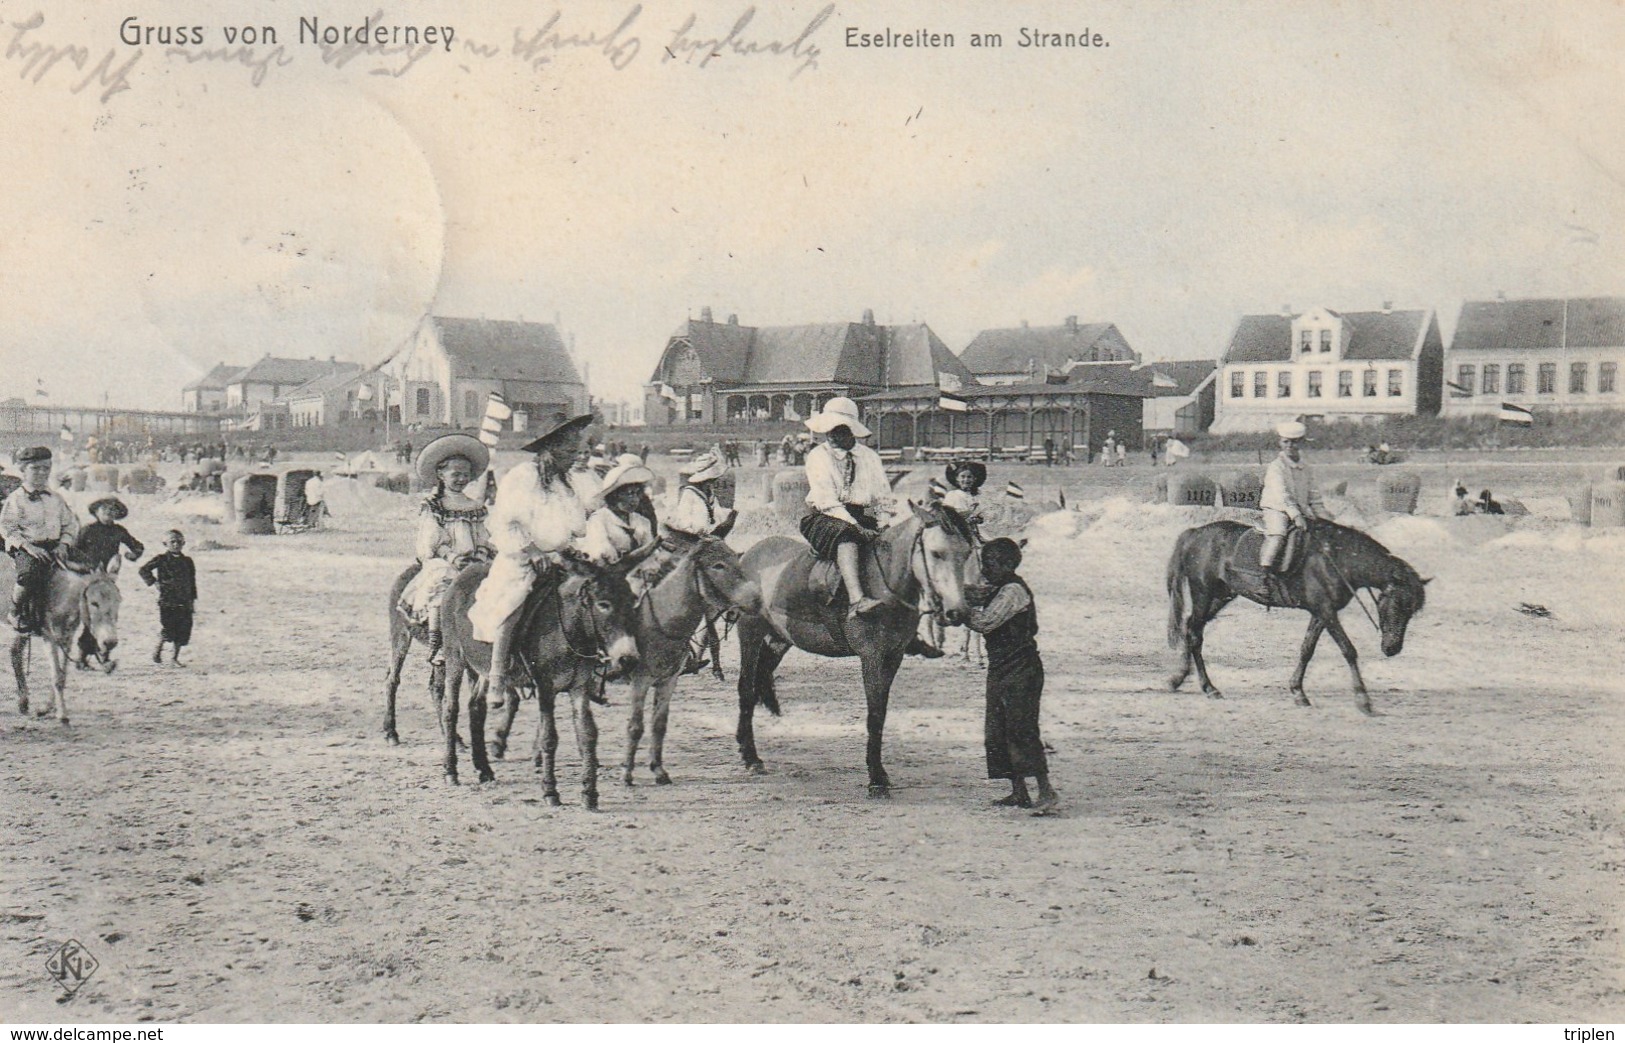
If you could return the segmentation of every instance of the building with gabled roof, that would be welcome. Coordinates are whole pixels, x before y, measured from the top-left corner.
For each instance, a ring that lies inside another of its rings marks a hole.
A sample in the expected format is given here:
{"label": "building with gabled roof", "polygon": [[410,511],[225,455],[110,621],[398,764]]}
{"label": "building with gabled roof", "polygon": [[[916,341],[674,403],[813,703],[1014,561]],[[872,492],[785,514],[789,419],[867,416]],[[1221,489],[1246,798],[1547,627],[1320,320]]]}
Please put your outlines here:
{"label": "building with gabled roof", "polygon": [[225,411],[243,414],[250,414],[279,399],[287,393],[318,378],[341,370],[352,373],[361,367],[356,363],[339,362],[333,357],[323,360],[314,358],[300,359],[279,358],[268,354],[228,378],[225,390]]}
{"label": "building with gabled roof", "polygon": [[1068,373],[1076,364],[1110,362],[1139,362],[1139,357],[1112,322],[1079,323],[1077,316],[1068,316],[1060,326],[1032,327],[1024,321],[1020,327],[983,330],[976,335],[959,357],[983,385],[1041,382],[1051,375]]}
{"label": "building with gabled roof", "polygon": [[1152,397],[1146,399],[1143,422],[1145,432],[1191,435],[1207,431],[1215,420],[1218,364],[1210,359],[1149,362],[1142,368],[1149,373]]}
{"label": "building with gabled roof", "polygon": [[1442,411],[1447,415],[1497,413],[1504,401],[1534,411],[1542,409],[1622,409],[1618,378],[1621,362],[1625,360],[1625,297],[1508,300],[1502,297],[1492,301],[1469,301],[1463,305],[1445,362],[1447,390]]}
{"label": "building with gabled roof", "polygon": [[974,386],[974,377],[926,324],[879,325],[868,310],[860,321],[767,327],[740,326],[736,315],[718,324],[705,307],[699,319],[689,319],[670,337],[646,387],[644,418],[648,426],[701,425],[730,422],[803,420],[836,396],[854,397],[903,387]]}
{"label": "building with gabled roof", "polygon": [[399,397],[391,403],[391,418],[407,424],[478,428],[491,392],[501,392],[515,415],[511,423],[516,431],[548,425],[589,410],[587,389],[556,326],[532,322],[431,316],[420,325],[416,335],[386,364],[397,383]]}
{"label": "building with gabled roof", "polygon": [[1304,419],[1364,422],[1396,415],[1433,415],[1439,411],[1443,380],[1443,343],[1433,309],[1396,310],[1386,304],[1381,311],[1341,312],[1320,306],[1298,314],[1285,307],[1281,313],[1242,316],[1220,361],[1214,432],[1267,431],[1283,420]]}
{"label": "building with gabled roof", "polygon": [[205,374],[182,388],[183,412],[202,413],[221,413],[227,409],[227,388],[232,379],[242,371],[244,367],[221,362]]}

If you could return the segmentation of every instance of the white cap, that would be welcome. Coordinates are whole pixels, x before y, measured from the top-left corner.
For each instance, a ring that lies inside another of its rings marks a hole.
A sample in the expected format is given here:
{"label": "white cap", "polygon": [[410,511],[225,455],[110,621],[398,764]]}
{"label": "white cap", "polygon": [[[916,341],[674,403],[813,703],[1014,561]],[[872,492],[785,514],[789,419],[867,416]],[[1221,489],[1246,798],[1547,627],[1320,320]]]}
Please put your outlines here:
{"label": "white cap", "polygon": [[1300,422],[1294,421],[1286,421],[1276,425],[1276,434],[1283,439],[1297,440],[1302,439],[1306,436],[1306,426]]}

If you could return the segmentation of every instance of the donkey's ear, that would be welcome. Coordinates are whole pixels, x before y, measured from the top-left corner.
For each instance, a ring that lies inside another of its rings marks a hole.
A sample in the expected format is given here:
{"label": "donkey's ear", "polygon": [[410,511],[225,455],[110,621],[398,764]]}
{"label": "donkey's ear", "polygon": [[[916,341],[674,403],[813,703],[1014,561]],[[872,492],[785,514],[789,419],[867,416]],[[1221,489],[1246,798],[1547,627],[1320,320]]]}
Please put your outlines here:
{"label": "donkey's ear", "polygon": [[1028,538],[1022,536],[1017,542],[1018,548],[1025,548],[1028,543]]}
{"label": "donkey's ear", "polygon": [[1424,586],[1432,582],[1433,577],[1429,577],[1425,578],[1421,578],[1421,582]]}

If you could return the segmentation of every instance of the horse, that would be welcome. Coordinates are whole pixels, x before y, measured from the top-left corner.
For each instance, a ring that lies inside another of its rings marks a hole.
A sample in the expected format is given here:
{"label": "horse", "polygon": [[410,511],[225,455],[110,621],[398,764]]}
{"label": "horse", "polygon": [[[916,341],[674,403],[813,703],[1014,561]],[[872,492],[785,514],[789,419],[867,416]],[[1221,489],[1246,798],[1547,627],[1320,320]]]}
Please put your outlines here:
{"label": "horse", "polygon": [[1204,692],[1211,698],[1223,697],[1209,678],[1202,654],[1204,626],[1238,595],[1265,606],[1304,609],[1312,615],[1289,688],[1299,706],[1311,705],[1303,690],[1304,675],[1322,632],[1329,632],[1349,665],[1357,707],[1366,715],[1375,715],[1358,668],[1356,651],[1337,616],[1361,588],[1375,590],[1382,652],[1390,658],[1402,650],[1409,621],[1425,606],[1425,581],[1415,569],[1363,532],[1327,521],[1313,521],[1307,532],[1300,566],[1285,575],[1266,574],[1258,564],[1262,533],[1250,526],[1226,519],[1189,529],[1179,535],[1166,572],[1169,607],[1167,634],[1170,647],[1182,650],[1182,666],[1169,678],[1170,690],[1179,690],[1194,664]]}
{"label": "horse", "polygon": [[[521,619],[512,652],[523,665],[522,678],[537,690],[541,724],[535,760],[544,773],[544,798],[552,807],[560,804],[555,775],[557,731],[554,715],[556,694],[565,690],[572,696],[577,743],[583,762],[582,790],[586,809],[597,810],[597,729],[590,705],[603,681],[613,680],[629,672],[637,663],[637,648],[634,636],[635,603],[622,568],[598,569],[579,562],[570,562],[565,576],[556,582],[545,580],[519,611],[534,614],[529,620]],[[491,645],[475,639],[466,613],[489,568],[478,563],[462,571],[446,593],[441,613],[446,663],[443,679],[448,690],[442,694],[446,781],[457,784],[456,729],[461,687],[466,677],[470,682],[469,719],[471,756],[480,782],[494,782],[485,740]],[[518,695],[510,690],[505,696],[509,724],[517,707]]]}
{"label": "horse", "polygon": [[807,544],[788,537],[770,537],[752,547],[741,561],[746,575],[757,580],[763,592],[764,613],[742,618],[738,627],[741,660],[738,683],[739,714],[736,741],[747,769],[759,774],[765,770],[755,743],[752,716],[758,702],[776,716],[780,712],[774,685],[774,672],[791,645],[824,657],[860,657],[867,707],[867,763],[870,797],[889,797],[890,779],[882,764],[882,743],[891,686],[904,654],[917,629],[922,593],[950,626],[964,619],[963,576],[974,538],[962,515],[941,504],[924,507],[910,503],[911,516],[879,534],[859,555],[865,590],[886,592],[883,606],[865,616],[849,617],[844,598],[833,598],[811,580],[815,560]]}
{"label": "horse", "polygon": [[[47,590],[43,635],[50,649],[53,672],[53,698],[45,707],[36,711],[36,716],[49,716],[54,706],[60,724],[69,724],[65,693],[67,666],[80,630],[87,629],[97,645],[97,653],[110,672],[113,662],[111,656],[118,643],[117,624],[121,598],[115,579],[121,560],[114,557],[107,566],[84,572],[59,567],[53,569]],[[18,694],[18,712],[27,715],[30,707],[30,693],[27,682],[25,656],[29,643],[28,635],[17,634],[9,648]],[[0,559],[0,590],[9,590],[15,584],[15,567],[8,555]]]}
{"label": "horse", "polygon": [[672,694],[690,655],[692,636],[704,617],[733,612],[754,616],[762,610],[761,587],[743,573],[740,556],[718,537],[700,537],[677,555],[673,567],[639,599],[635,632],[640,660],[628,676],[631,698],[623,776],[624,785],[632,786],[638,745],[644,731],[644,710],[647,693],[652,689],[655,695],[650,715],[651,735],[649,767],[657,784],[664,785],[672,781],[663,764],[663,750]]}

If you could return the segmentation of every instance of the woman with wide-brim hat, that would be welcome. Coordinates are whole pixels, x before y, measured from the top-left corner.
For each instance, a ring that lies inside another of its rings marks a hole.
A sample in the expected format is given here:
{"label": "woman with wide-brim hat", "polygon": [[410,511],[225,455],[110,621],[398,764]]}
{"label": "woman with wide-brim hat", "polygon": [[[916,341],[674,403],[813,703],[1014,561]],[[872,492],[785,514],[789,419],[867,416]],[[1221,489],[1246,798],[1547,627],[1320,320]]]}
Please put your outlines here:
{"label": "woman with wide-brim hat", "polygon": [[595,416],[585,414],[563,421],[520,448],[534,457],[513,467],[500,479],[487,523],[496,554],[467,614],[475,639],[492,643],[492,663],[489,685],[492,700],[503,700],[507,684],[509,657],[516,618],[537,577],[537,564],[550,566],[543,571],[551,576],[559,554],[585,531],[586,513],[584,505],[566,477]]}
{"label": "woman with wide-brim hat", "polygon": [[582,552],[600,566],[609,566],[626,558],[641,559],[652,553],[658,545],[654,525],[638,510],[647,484],[654,480],[654,474],[640,462],[618,463],[606,474],[599,496],[602,503],[587,520],[585,534],[580,542]]}
{"label": "woman with wide-brim hat", "polygon": [[876,537],[880,530],[879,511],[892,503],[891,487],[878,453],[856,441],[872,432],[860,421],[857,404],[847,397],[830,398],[821,411],[804,422],[809,430],[826,438],[806,454],[805,468],[810,490],[806,499],[812,511],[801,519],[800,530],[820,560],[836,560],[851,603],[851,615],[863,615],[882,607],[884,602],[863,593],[857,547]]}
{"label": "woman with wide-brim hat", "polygon": [[493,554],[486,522],[488,511],[483,500],[468,497],[465,491],[476,476],[484,473],[489,463],[489,449],[476,438],[459,432],[438,437],[423,447],[414,464],[420,482],[431,489],[421,505],[415,542],[420,571],[401,593],[401,607],[412,618],[423,620],[429,632],[431,661],[443,662],[442,648],[441,605],[445,594],[461,569],[480,557]]}

